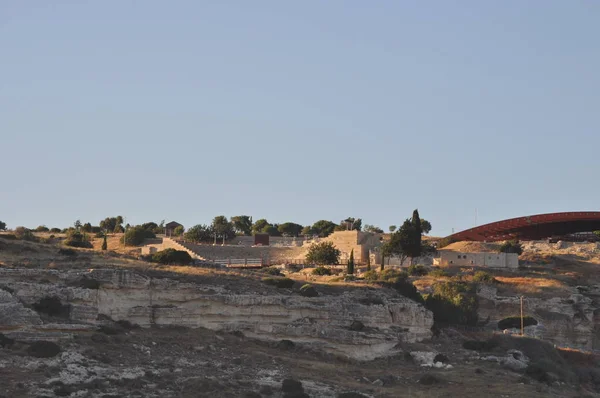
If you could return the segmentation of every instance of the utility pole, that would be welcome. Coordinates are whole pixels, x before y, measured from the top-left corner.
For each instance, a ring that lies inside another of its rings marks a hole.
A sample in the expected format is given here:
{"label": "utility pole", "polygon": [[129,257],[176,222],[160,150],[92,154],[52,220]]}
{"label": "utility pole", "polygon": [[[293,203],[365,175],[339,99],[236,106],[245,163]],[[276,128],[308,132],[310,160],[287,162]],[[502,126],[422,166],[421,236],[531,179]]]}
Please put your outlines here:
{"label": "utility pole", "polygon": [[524,336],[524,324],[523,307],[523,296],[521,296],[520,299],[521,317],[521,336]]}

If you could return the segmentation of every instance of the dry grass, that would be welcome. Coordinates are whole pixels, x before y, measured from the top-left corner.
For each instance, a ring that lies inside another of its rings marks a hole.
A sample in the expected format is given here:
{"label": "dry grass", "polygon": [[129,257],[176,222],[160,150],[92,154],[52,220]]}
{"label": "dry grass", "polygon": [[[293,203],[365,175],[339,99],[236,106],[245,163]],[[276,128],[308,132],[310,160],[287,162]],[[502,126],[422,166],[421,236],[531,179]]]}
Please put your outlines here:
{"label": "dry grass", "polygon": [[517,294],[543,296],[544,297],[569,294],[570,290],[566,284],[556,279],[527,277],[517,277],[495,276],[496,280],[500,281],[499,290],[504,294]]}

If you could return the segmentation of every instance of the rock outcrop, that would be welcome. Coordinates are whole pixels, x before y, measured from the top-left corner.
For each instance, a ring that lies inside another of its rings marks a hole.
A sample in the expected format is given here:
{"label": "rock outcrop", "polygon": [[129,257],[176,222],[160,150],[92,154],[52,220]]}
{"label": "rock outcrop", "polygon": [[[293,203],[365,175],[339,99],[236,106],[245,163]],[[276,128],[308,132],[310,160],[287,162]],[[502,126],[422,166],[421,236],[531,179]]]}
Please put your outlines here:
{"label": "rock outcrop", "polygon": [[[382,290],[376,293],[379,298],[371,305],[373,293],[359,288],[350,289],[342,294],[316,297],[304,297],[290,290],[285,294],[268,294],[264,292],[232,293],[222,285],[187,283],[164,278],[152,278],[139,273],[122,270],[101,270],[75,271],[4,269],[0,271],[0,321],[0,331],[10,337],[35,339],[42,335],[47,339],[67,337],[74,331],[93,328],[108,319],[115,321],[125,320],[143,327],[168,325],[241,332],[250,337],[277,341],[285,339],[319,348],[326,352],[364,360],[395,353],[398,342],[416,342],[431,336],[432,313],[418,303]],[[67,307],[66,318],[58,320],[32,310],[41,301],[50,298]],[[350,326],[355,322],[361,322],[364,326],[359,332]]]}

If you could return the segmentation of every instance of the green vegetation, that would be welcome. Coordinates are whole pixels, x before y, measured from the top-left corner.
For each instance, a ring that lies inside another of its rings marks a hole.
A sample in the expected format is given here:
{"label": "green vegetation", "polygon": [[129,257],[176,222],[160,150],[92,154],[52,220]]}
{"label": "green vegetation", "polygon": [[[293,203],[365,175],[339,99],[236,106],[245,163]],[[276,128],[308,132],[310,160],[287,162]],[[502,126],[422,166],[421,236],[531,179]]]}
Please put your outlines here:
{"label": "green vegetation", "polygon": [[427,268],[423,265],[410,265],[407,269],[408,275],[413,276],[424,276],[428,274],[429,272]]}
{"label": "green vegetation", "polygon": [[99,226],[105,231],[109,233],[114,232],[114,233],[121,232],[123,229],[122,225],[123,221],[124,221],[122,216],[117,216],[115,217],[108,217],[101,221],[100,220]]}
{"label": "green vegetation", "polygon": [[103,242],[101,248],[101,250],[106,251],[108,247],[107,242],[107,236],[105,233],[103,237]]}
{"label": "green vegetation", "polygon": [[332,273],[331,269],[327,267],[320,266],[315,268],[314,268],[311,273],[314,275],[323,276],[328,276],[332,275]]}
{"label": "green vegetation", "polygon": [[50,231],[52,233],[61,233],[61,229],[57,228],[51,228]]}
{"label": "green vegetation", "polygon": [[184,234],[184,240],[197,243],[204,242],[211,242],[214,238],[214,234],[211,227],[206,225],[198,224],[188,229]]}
{"label": "green vegetation", "polygon": [[347,274],[349,275],[353,275],[354,273],[354,266],[355,268],[354,259],[354,251],[352,248],[351,252],[347,267]]}
{"label": "green vegetation", "polygon": [[273,276],[283,276],[283,275],[278,268],[274,267],[265,267],[267,268],[262,268],[259,272]]}
{"label": "green vegetation", "polygon": [[473,326],[477,324],[478,318],[477,312],[479,303],[476,293],[476,285],[464,282],[459,282],[453,281],[436,283],[433,287],[433,293],[426,298],[425,303],[426,307],[434,313],[434,321],[439,324],[456,324]]}
{"label": "green vegetation", "polygon": [[271,236],[279,236],[281,235],[278,229],[278,225],[269,223],[266,219],[258,219],[254,224],[251,231],[255,234],[267,234]]}
{"label": "green vegetation", "polygon": [[[519,329],[521,328],[521,316],[513,316],[509,317],[503,319],[498,322],[498,329],[502,330],[506,329],[510,329],[514,328]],[[530,316],[524,316],[523,321],[524,327],[536,325],[538,324],[538,321],[534,318]]]}
{"label": "green vegetation", "polygon": [[63,243],[64,245],[72,247],[85,248],[93,248],[93,246],[89,240],[89,236],[86,234],[74,229],[68,231],[67,236]]}
{"label": "green vegetation", "polygon": [[390,233],[392,233],[396,231],[397,230],[397,226],[395,225],[390,225],[389,228],[388,227]]}
{"label": "green vegetation", "polygon": [[24,227],[22,226],[18,226],[20,227],[15,228],[14,234],[16,238],[22,240],[35,242],[37,239],[31,230]]}
{"label": "green vegetation", "polygon": [[375,233],[383,233],[384,231],[380,228],[376,226],[368,224],[366,224],[364,228],[365,233],[366,232]]}
{"label": "green vegetation", "polygon": [[39,226],[34,230],[37,232],[49,232],[49,227],[48,229],[45,225],[41,225]]}
{"label": "green vegetation", "polygon": [[278,288],[292,288],[295,282],[295,281],[289,278],[273,277],[262,278],[262,282],[269,285],[275,286]]}
{"label": "green vegetation", "polygon": [[177,250],[170,248],[163,250],[158,252],[152,255],[151,261],[162,264],[178,264],[187,265],[193,262],[193,260],[187,251],[183,251]]}
{"label": "green vegetation", "polygon": [[302,225],[291,222],[285,222],[287,223],[280,224],[277,228],[280,235],[285,236],[297,237],[298,236],[302,233],[303,227]]}
{"label": "green vegetation", "polygon": [[173,230],[173,234],[176,236],[182,236],[184,232],[184,227],[180,225]]}
{"label": "green vegetation", "polygon": [[212,225],[212,229],[215,234],[220,238],[225,238],[225,240],[230,240],[235,237],[235,233],[233,225],[225,216],[221,215],[217,216],[213,219]]}
{"label": "green vegetation", "polygon": [[324,265],[328,265],[339,264],[340,252],[335,246],[332,242],[322,242],[311,245],[306,255],[306,261],[310,264]]}
{"label": "green vegetation", "polygon": [[[411,264],[415,257],[433,252],[435,249],[428,244],[422,242],[422,234],[431,231],[431,224],[427,221],[420,218],[418,210],[414,210],[412,218],[406,220],[398,230],[392,234],[390,240],[382,245],[382,258],[392,256],[399,257],[402,264],[406,258],[411,258]],[[382,260],[382,270],[384,268]]]}
{"label": "green vegetation", "polygon": [[237,216],[231,217],[231,222],[233,226],[234,230],[236,234],[241,235],[250,236],[252,233],[252,217],[244,215]]}
{"label": "green vegetation", "polygon": [[359,218],[349,217],[340,222],[340,224],[334,227],[334,231],[339,231],[354,230],[361,231],[362,229],[362,219]]}
{"label": "green vegetation", "polygon": [[520,255],[524,252],[522,246],[518,240],[510,240],[512,241],[507,241],[503,243],[499,249],[500,252],[505,253],[514,253]]}
{"label": "green vegetation", "polygon": [[156,236],[152,231],[142,228],[142,226],[137,226],[133,227],[130,227],[121,238],[120,242],[125,244],[127,246],[136,246],[140,245],[147,239],[155,238]]}
{"label": "green vegetation", "polygon": [[473,276],[473,282],[487,284],[494,284],[499,282],[494,278],[494,276],[488,272],[482,271],[477,271]]}
{"label": "green vegetation", "polygon": [[0,221],[0,231],[5,231],[7,227],[7,224],[4,222]]}
{"label": "green vegetation", "polygon": [[435,268],[435,266],[433,270],[429,272],[429,275],[435,277],[450,277],[450,275],[446,270],[439,268]]}

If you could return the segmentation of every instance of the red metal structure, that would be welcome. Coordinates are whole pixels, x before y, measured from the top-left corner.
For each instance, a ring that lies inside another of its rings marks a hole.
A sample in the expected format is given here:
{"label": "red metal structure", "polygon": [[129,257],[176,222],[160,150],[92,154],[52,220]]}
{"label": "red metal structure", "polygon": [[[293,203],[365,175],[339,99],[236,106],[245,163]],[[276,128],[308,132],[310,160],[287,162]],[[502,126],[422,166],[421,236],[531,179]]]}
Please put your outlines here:
{"label": "red metal structure", "polygon": [[535,215],[504,220],[480,226],[459,232],[445,238],[454,241],[498,241],[511,239],[530,240],[537,240],[581,232],[586,232],[600,230],[600,212],[566,212],[562,213],[554,213]]}

